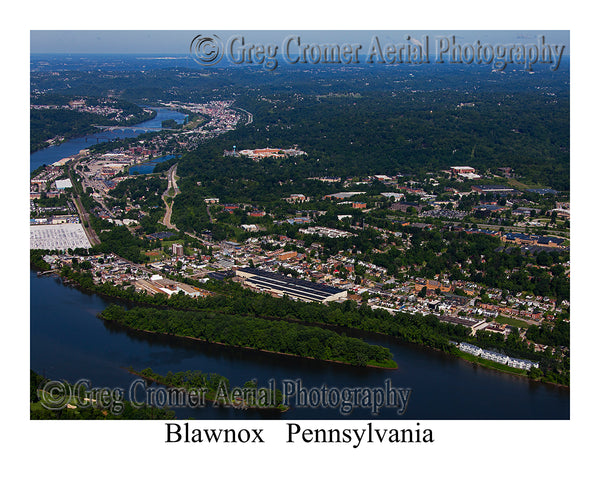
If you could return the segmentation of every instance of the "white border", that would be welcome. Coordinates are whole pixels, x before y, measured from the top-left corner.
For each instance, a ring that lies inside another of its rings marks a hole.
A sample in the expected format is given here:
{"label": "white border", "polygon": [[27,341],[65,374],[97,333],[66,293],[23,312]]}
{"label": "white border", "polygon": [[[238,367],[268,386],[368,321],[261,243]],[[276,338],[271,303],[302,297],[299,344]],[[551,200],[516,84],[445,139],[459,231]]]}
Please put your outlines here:
{"label": "white border", "polygon": [[[28,201],[23,195],[28,177],[28,115],[29,29],[182,29],[199,31],[203,28],[235,30],[260,29],[366,29],[392,30],[477,29],[571,29],[572,75],[572,169],[573,239],[572,243],[573,371],[570,421],[550,422],[526,421],[422,421],[420,425],[435,429],[436,441],[433,445],[369,446],[353,449],[349,446],[302,446],[272,442],[260,448],[163,444],[163,422],[30,422],[27,402],[29,354],[28,297],[28,236],[26,226],[3,238],[4,261],[9,260],[2,279],[3,294],[9,305],[5,319],[5,347],[2,353],[7,378],[4,383],[2,411],[11,419],[3,425],[11,448],[4,457],[9,466],[49,478],[81,475],[92,479],[109,474],[124,477],[128,472],[151,479],[181,475],[261,478],[268,477],[304,478],[398,476],[412,475],[451,478],[478,476],[488,479],[514,477],[564,478],[579,474],[595,456],[595,377],[593,357],[586,350],[594,351],[597,335],[595,308],[595,240],[589,227],[597,221],[592,209],[597,179],[597,88],[596,31],[591,10],[556,1],[533,4],[512,0],[486,5],[481,2],[430,2],[389,6],[370,2],[349,2],[333,5],[313,0],[298,2],[231,2],[215,6],[194,2],[118,2],[111,0],[88,4],[79,1],[23,2],[16,13],[6,11],[2,45],[7,56],[3,70],[5,109],[3,117],[5,180],[3,191],[4,223],[17,226],[27,217]],[[271,422],[243,422],[243,428],[269,428],[269,438],[285,436],[285,424]]]}

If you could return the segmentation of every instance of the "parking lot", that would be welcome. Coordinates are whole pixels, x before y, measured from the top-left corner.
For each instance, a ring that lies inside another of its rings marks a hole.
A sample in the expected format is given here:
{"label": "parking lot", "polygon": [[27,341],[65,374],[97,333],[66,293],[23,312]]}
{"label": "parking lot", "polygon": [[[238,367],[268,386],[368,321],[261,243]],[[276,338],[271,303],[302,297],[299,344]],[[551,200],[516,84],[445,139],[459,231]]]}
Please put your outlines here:
{"label": "parking lot", "polygon": [[92,248],[81,224],[77,223],[66,223],[68,224],[50,225],[34,225],[30,226],[30,249],[65,250],[71,248]]}

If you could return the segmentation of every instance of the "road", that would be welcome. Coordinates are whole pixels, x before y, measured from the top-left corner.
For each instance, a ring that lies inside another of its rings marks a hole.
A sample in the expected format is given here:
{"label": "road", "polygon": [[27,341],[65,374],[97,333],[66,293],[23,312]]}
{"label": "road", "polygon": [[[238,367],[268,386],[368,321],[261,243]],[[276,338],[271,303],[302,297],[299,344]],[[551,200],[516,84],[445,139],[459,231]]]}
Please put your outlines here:
{"label": "road", "polygon": [[237,107],[236,109],[245,113],[247,116],[246,124],[244,125],[249,125],[249,124],[253,123],[253,114],[241,108]]}
{"label": "road", "polygon": [[80,219],[82,225],[90,243],[93,246],[100,244],[101,242],[97,234],[92,228],[90,224],[89,215],[82,205],[79,197],[74,195],[73,194],[72,199],[77,209]]}
{"label": "road", "polygon": [[209,215],[209,220],[211,224],[214,223],[214,220],[211,214],[210,210],[210,206],[208,203],[206,206],[208,217]]}
{"label": "road", "polygon": [[[85,209],[82,204],[78,194],[73,191],[71,197],[74,204],[78,212],[79,217],[83,228],[90,243],[92,247],[101,243],[101,242],[97,234],[91,226],[88,212]],[[69,177],[73,185],[76,183],[72,175],[72,169],[69,169]]]}
{"label": "road", "polygon": [[172,207],[172,203],[167,202],[167,198],[169,198],[169,193],[172,188],[173,192],[172,199],[180,192],[176,182],[176,176],[177,164],[174,164],[169,170],[167,175],[168,179],[168,185],[166,190],[162,196],[163,201],[166,207],[166,211],[163,219],[161,223],[168,228],[173,229],[178,231],[177,227],[171,223]]}

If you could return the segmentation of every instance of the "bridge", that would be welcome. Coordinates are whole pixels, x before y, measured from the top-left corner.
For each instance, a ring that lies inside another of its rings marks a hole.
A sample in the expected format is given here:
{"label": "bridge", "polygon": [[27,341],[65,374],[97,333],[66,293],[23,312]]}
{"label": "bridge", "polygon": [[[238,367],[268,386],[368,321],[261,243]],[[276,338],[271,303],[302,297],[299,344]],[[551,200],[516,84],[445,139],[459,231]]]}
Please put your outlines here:
{"label": "bridge", "polygon": [[178,131],[180,130],[158,127],[145,127],[133,126],[129,127],[125,126],[114,126],[92,125],[96,128],[102,129],[105,131],[126,131],[141,132],[148,133],[146,132],[165,131]]}
{"label": "bridge", "polygon": [[38,271],[37,274],[39,276],[41,276],[55,273],[60,271],[60,269],[51,269],[53,270],[42,271]]}

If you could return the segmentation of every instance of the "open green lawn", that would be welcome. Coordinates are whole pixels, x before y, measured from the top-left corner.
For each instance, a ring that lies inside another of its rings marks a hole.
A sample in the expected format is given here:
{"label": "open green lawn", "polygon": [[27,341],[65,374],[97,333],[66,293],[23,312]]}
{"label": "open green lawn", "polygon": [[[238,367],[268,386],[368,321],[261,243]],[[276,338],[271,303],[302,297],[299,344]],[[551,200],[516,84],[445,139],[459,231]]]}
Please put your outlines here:
{"label": "open green lawn", "polygon": [[527,328],[531,325],[526,322],[522,320],[504,316],[500,315],[494,320],[498,323],[505,324],[521,328]]}
{"label": "open green lawn", "polygon": [[142,254],[146,255],[151,259],[151,263],[152,262],[160,261],[167,256],[161,251],[157,252],[156,250],[144,250],[143,249]]}
{"label": "open green lawn", "polygon": [[547,186],[536,184],[530,184],[528,185],[521,182],[513,178],[507,178],[507,183],[511,186],[518,189],[522,189],[543,188],[548,188]]}

